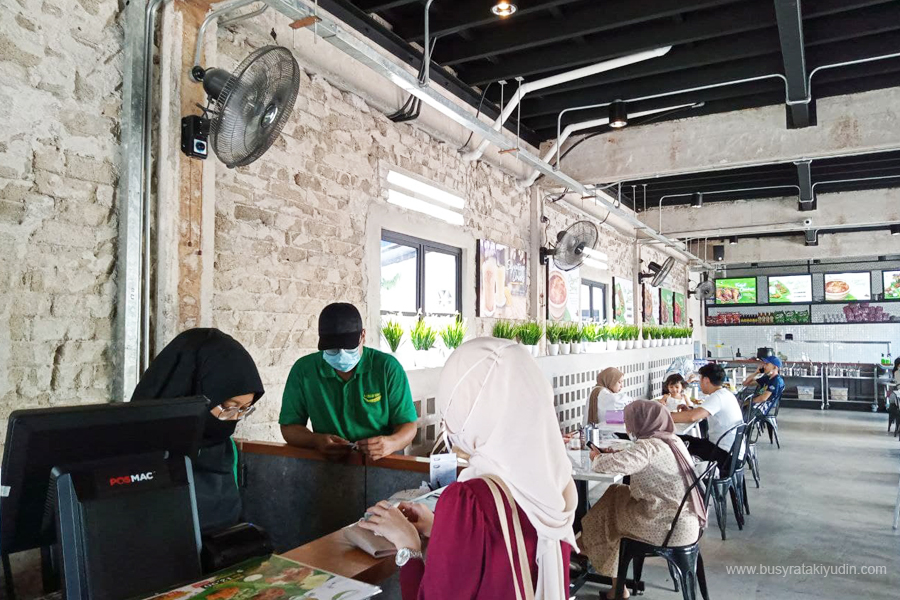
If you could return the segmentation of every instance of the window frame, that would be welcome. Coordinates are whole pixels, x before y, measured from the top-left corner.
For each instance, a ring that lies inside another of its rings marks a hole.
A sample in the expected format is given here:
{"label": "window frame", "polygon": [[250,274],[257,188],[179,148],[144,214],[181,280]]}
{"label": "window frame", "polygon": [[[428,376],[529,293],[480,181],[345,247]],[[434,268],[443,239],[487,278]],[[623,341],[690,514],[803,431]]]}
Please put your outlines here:
{"label": "window frame", "polygon": [[[462,248],[457,247],[384,229],[381,232],[380,241],[397,244],[413,248],[417,251],[416,280],[416,299],[417,313],[399,312],[404,316],[430,315],[439,316],[451,316],[462,313]],[[455,276],[456,296],[456,304],[454,313],[425,313],[425,257],[428,252],[439,253],[456,257],[457,264]],[[381,307],[381,315],[397,314],[397,311],[388,311]]]}
{"label": "window frame", "polygon": [[[594,311],[594,301],[593,290],[598,289],[601,294],[601,301],[602,305],[598,311],[600,313],[599,322],[603,323],[606,322],[607,306],[607,284],[582,278],[581,285],[588,288],[588,297],[589,303],[588,312],[592,315]],[[581,307],[582,313],[585,307]]]}

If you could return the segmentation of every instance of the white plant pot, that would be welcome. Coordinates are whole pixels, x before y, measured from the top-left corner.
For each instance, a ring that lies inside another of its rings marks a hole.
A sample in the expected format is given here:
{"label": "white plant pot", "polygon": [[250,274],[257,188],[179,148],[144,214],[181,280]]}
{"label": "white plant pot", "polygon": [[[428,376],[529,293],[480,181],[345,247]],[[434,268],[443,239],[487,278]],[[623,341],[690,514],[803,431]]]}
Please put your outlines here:
{"label": "white plant pot", "polygon": [[641,342],[641,347],[644,348],[649,348],[650,346],[650,340],[648,339],[642,339]]}
{"label": "white plant pot", "polygon": [[572,342],[570,345],[571,350],[571,354],[579,354],[583,351],[582,350],[581,342]]}
{"label": "white plant pot", "polygon": [[548,355],[551,356],[555,356],[559,355],[560,351],[560,344],[558,343],[550,343],[552,344],[548,344]]}
{"label": "white plant pot", "polygon": [[629,340],[629,344],[628,348],[630,349],[634,349],[639,347],[639,341],[637,340],[631,339],[633,340]]}
{"label": "white plant pot", "polygon": [[522,344],[525,349],[533,356],[537,356],[536,351],[537,351],[537,347],[536,345],[532,345]]}
{"label": "white plant pot", "polygon": [[627,346],[626,341],[624,340],[618,340],[617,343],[617,349],[620,350],[625,350]]}
{"label": "white plant pot", "polygon": [[601,353],[605,350],[607,344],[603,341],[597,341],[592,343],[593,347],[592,352],[596,354]]}
{"label": "white plant pot", "polygon": [[616,350],[617,348],[617,340],[611,339],[610,339],[605,342],[605,347],[607,352],[611,352]]}
{"label": "white plant pot", "polygon": [[659,338],[655,339],[653,341],[652,347],[661,347],[662,343],[663,340]]}
{"label": "white plant pot", "polygon": [[571,347],[570,343],[562,342],[564,343],[560,343],[559,351],[560,355],[569,355],[571,352]]}

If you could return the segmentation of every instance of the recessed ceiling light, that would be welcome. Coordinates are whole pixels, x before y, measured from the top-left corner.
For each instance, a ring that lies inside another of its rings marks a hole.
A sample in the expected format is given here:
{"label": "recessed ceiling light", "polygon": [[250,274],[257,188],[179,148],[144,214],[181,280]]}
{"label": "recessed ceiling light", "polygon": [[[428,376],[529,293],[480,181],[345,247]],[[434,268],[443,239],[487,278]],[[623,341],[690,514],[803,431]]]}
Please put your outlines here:
{"label": "recessed ceiling light", "polygon": [[615,100],[609,106],[609,126],[613,128],[624,128],[628,123],[627,107],[624,101],[620,100]]}
{"label": "recessed ceiling light", "polygon": [[504,0],[500,0],[491,8],[491,12],[496,15],[502,17],[507,17],[515,13],[517,9],[516,5],[511,3]]}

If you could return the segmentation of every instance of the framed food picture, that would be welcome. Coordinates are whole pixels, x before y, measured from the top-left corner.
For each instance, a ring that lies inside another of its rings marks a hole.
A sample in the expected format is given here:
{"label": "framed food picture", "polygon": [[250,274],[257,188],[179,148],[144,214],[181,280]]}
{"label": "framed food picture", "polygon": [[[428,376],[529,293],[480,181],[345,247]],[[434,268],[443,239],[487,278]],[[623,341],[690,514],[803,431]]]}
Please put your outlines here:
{"label": "framed food picture", "polygon": [[884,271],[883,273],[884,299],[887,300],[900,300],[900,271]]}
{"label": "framed food picture", "polygon": [[548,319],[555,321],[575,321],[579,319],[581,294],[580,289],[581,284],[580,269],[576,268],[569,271],[563,271],[559,269],[551,262],[548,268],[547,297]]}
{"label": "framed food picture", "polygon": [[661,289],[660,292],[661,303],[660,312],[660,324],[665,325],[671,325],[673,322],[673,312],[674,294],[672,290]]}
{"label": "framed food picture", "polygon": [[871,300],[871,272],[830,273],[826,273],[824,279],[825,301],[830,302],[865,301]]}
{"label": "framed food picture", "polygon": [[673,320],[675,325],[681,325],[686,324],[687,320],[686,313],[686,299],[684,294],[675,292],[673,296],[674,297],[673,308]]}
{"label": "framed food picture", "polygon": [[811,275],[805,275],[775,276],[770,276],[768,280],[768,287],[769,303],[803,303],[812,301],[812,286]]}
{"label": "framed food picture", "polygon": [[659,288],[645,284],[642,285],[643,300],[643,323],[655,325],[658,324],[659,314]]}
{"label": "framed food picture", "polygon": [[715,279],[716,291],[716,304],[753,304],[757,303],[757,282],[755,277],[750,277],[746,278]]}
{"label": "framed food picture", "polygon": [[527,319],[527,256],[526,252],[487,240],[479,240],[478,245],[476,277],[477,275],[478,316],[508,319]]}
{"label": "framed food picture", "polygon": [[613,277],[613,302],[614,322],[622,324],[635,324],[634,307],[634,297],[633,282],[630,280]]}

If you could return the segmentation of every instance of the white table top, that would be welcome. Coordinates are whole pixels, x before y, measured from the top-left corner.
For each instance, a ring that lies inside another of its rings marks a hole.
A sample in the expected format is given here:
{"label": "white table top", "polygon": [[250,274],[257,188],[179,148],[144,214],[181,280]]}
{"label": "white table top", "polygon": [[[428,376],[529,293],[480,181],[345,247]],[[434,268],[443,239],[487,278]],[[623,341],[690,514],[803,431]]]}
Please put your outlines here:
{"label": "white table top", "polygon": [[567,453],[573,465],[573,478],[577,480],[600,482],[611,484],[620,482],[623,478],[623,474],[603,473],[598,473],[591,470],[590,450],[567,450]]}
{"label": "white table top", "polygon": [[[699,424],[703,421],[701,420],[694,423],[675,423],[675,433],[679,435],[699,435]],[[596,426],[604,433],[620,433],[625,434],[626,432],[624,424],[611,424],[601,423]]]}

